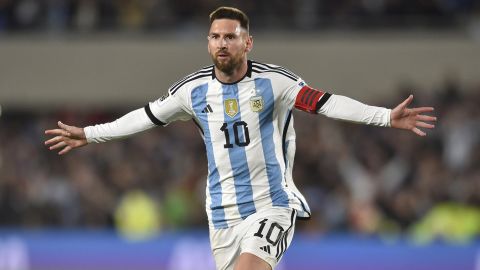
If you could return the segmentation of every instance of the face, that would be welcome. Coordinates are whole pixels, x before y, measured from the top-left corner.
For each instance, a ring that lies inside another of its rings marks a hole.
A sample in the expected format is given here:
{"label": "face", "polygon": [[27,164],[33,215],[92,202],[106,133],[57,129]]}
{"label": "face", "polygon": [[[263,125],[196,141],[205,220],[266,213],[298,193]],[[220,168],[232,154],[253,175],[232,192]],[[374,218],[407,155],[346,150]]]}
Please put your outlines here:
{"label": "face", "polygon": [[208,37],[208,50],[216,67],[221,71],[227,74],[232,74],[246,59],[246,54],[252,49],[252,39],[248,34],[246,30],[241,27],[239,21],[228,19],[217,19],[212,22]]}

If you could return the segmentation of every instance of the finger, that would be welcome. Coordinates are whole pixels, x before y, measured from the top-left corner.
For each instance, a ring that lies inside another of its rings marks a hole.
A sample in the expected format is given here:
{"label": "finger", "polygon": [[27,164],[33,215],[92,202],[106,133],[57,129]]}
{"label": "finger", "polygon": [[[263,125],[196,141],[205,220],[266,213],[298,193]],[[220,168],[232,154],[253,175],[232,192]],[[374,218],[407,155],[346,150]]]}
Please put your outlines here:
{"label": "finger", "polygon": [[56,135],[67,136],[67,137],[71,135],[69,132],[63,129],[53,129],[49,130],[46,130],[45,133],[47,135]]}
{"label": "finger", "polygon": [[70,136],[71,130],[72,127],[61,122],[61,121],[57,121],[59,122],[57,123],[59,127],[66,131],[69,135],[65,135],[67,136]]}
{"label": "finger", "polygon": [[426,115],[417,115],[416,118],[417,120],[424,121],[435,122],[437,119],[437,117],[430,116]]}
{"label": "finger", "polygon": [[412,112],[417,113],[431,112],[435,110],[434,109],[433,107],[421,107],[417,108],[411,108]]}
{"label": "finger", "polygon": [[57,129],[53,129],[45,130],[45,134],[48,135],[58,135],[67,136],[68,134],[68,132],[62,129],[56,128]]}
{"label": "finger", "polygon": [[427,128],[431,129],[435,127],[434,125],[418,121],[417,123],[416,121],[416,126],[418,127]]}
{"label": "finger", "polygon": [[63,140],[65,138],[62,136],[57,136],[53,138],[46,141],[45,140],[45,145],[49,145],[52,144],[57,143]]}
{"label": "finger", "polygon": [[415,128],[412,129],[413,132],[420,136],[426,136],[426,133],[415,127]]}
{"label": "finger", "polygon": [[400,105],[402,108],[406,108],[412,101],[413,99],[413,95],[409,95],[409,97],[403,101]]}
{"label": "finger", "polygon": [[61,155],[68,153],[72,148],[71,146],[66,146],[65,148],[61,150],[58,154]]}
{"label": "finger", "polygon": [[62,142],[59,142],[53,146],[49,147],[50,150],[54,150],[65,146],[67,145],[64,141],[60,141]]}

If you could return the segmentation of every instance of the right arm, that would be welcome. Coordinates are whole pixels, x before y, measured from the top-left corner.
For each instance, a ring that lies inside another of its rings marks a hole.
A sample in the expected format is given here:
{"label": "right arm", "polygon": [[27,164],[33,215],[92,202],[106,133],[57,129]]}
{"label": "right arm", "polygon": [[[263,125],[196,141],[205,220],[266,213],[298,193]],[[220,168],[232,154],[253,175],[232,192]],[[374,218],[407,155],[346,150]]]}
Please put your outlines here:
{"label": "right arm", "polygon": [[100,143],[122,138],[150,129],[156,126],[164,126],[173,121],[178,120],[187,120],[192,118],[180,104],[177,97],[171,95],[159,99],[142,108],[133,111],[112,122],[90,126],[83,128],[66,125],[59,121],[57,129],[46,130],[45,134],[55,136],[46,141],[44,145],[48,145],[50,150],[62,149],[58,153],[61,155],[68,153],[72,149],[84,146],[91,142]]}
{"label": "right arm", "polygon": [[50,145],[49,149],[52,150],[61,149],[59,152],[60,155],[68,153],[72,149],[84,146],[91,142],[100,143],[115,139],[123,138],[146,130],[155,127],[155,124],[151,121],[144,108],[141,108],[133,111],[112,122],[90,126],[83,128],[67,125],[59,121],[58,124],[58,129],[45,130],[45,134],[54,136],[54,137],[46,141],[44,145]]}
{"label": "right arm", "polygon": [[[101,143],[116,139],[124,138],[129,136],[155,127],[155,123],[153,123],[148,115],[146,108],[141,108],[133,111],[110,123],[100,124],[92,126],[88,126],[84,128],[84,132],[88,143]],[[164,125],[160,121],[159,125]]]}

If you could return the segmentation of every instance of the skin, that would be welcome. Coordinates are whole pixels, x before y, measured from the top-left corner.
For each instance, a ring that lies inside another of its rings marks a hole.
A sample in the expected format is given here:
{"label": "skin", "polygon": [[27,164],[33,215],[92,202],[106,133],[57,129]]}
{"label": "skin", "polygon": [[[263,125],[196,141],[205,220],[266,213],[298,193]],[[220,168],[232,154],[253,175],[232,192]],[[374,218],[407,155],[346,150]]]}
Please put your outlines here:
{"label": "skin", "polygon": [[[248,69],[247,60],[247,54],[252,50],[253,44],[253,38],[248,34],[247,30],[241,27],[238,21],[227,19],[219,19],[212,22],[209,32],[208,39],[208,51],[215,66],[215,74],[218,80],[224,83],[233,83],[242,79],[245,75]],[[432,112],[435,108],[431,107],[408,108],[408,106],[413,100],[413,95],[411,95],[391,111],[391,127],[401,129],[409,130],[420,136],[426,136],[426,133],[419,128],[433,129],[434,125],[430,123],[437,121],[436,117],[424,115],[424,113]],[[59,150],[58,154],[62,155],[68,153],[73,149],[88,145],[83,128],[67,125],[59,121],[57,129],[46,130],[45,133],[54,137],[44,143],[52,150]],[[253,254],[247,253],[242,253],[237,260],[234,270],[271,270],[271,266],[266,262]]]}
{"label": "skin", "polygon": [[237,260],[237,261],[234,267],[234,270],[272,270],[271,266],[265,261],[262,259],[250,253],[242,253]]}
{"label": "skin", "polygon": [[219,19],[212,22],[208,36],[208,51],[215,66],[215,74],[218,80],[225,83],[231,83],[239,81],[246,73],[248,68],[247,61],[247,55],[251,50],[253,46],[253,38],[248,34],[247,30],[241,27],[238,21],[227,19]]}

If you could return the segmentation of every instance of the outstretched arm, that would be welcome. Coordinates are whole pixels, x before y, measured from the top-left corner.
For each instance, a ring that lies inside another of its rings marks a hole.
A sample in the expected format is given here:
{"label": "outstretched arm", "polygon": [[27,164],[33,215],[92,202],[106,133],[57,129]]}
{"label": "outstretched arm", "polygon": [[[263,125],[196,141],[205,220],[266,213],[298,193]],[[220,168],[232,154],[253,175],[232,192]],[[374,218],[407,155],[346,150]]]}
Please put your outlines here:
{"label": "outstretched arm", "polygon": [[413,101],[413,95],[410,96],[392,110],[385,108],[367,105],[353,99],[339,95],[334,95],[305,86],[297,94],[295,102],[295,107],[300,110],[312,113],[320,113],[330,118],[364,124],[397,128],[409,130],[422,137],[427,134],[419,128],[426,128],[431,129],[435,126],[431,123],[436,121],[436,117],[425,115],[423,113],[434,111],[434,107],[406,108]]}
{"label": "outstretched arm", "polygon": [[59,129],[54,129],[46,130],[44,134],[56,136],[46,141],[45,140],[45,145],[49,146],[49,150],[61,149],[58,154],[62,155],[67,153],[71,150],[85,145],[87,144],[87,140],[83,128],[72,126],[67,125],[59,121],[58,124]]}
{"label": "outstretched arm", "polygon": [[148,114],[146,109],[142,108],[133,111],[110,123],[99,124],[94,126],[88,126],[84,128],[66,125],[61,122],[58,122],[58,129],[45,130],[45,134],[55,136],[45,142],[45,145],[50,145],[49,149],[52,150],[61,149],[59,153],[61,155],[65,154],[74,149],[85,145],[89,143],[100,143],[115,139],[123,138],[143,131],[154,127],[155,126]]}
{"label": "outstretched arm", "polygon": [[435,127],[431,123],[436,121],[436,117],[425,115],[423,113],[435,111],[433,107],[406,108],[411,103],[413,99],[413,95],[411,95],[401,103],[394,108],[391,112],[391,127],[396,128],[410,130],[416,134],[420,136],[426,136],[425,132],[418,128],[426,128],[431,129]]}
{"label": "outstretched arm", "polygon": [[171,95],[165,98],[163,97],[146,105],[145,107],[132,111],[112,122],[90,126],[83,128],[68,125],[58,122],[59,129],[46,130],[44,134],[56,136],[44,142],[48,145],[50,150],[61,149],[58,154],[62,155],[67,153],[73,149],[83,146],[89,143],[101,143],[116,139],[124,138],[152,128],[158,126],[164,126],[173,121],[178,120],[188,120],[192,118],[182,107],[174,96]]}

